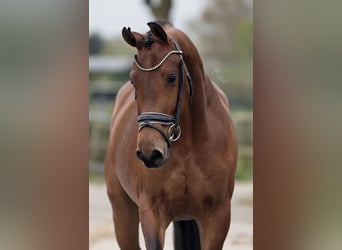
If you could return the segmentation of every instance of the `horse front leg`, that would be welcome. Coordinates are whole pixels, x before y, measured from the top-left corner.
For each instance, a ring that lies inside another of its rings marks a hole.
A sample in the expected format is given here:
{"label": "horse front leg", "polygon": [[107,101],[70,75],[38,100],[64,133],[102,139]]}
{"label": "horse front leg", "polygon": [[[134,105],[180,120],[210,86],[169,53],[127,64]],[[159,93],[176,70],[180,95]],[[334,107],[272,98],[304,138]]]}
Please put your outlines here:
{"label": "horse front leg", "polygon": [[162,250],[164,246],[165,235],[165,231],[171,220],[166,219],[162,214],[161,216],[158,206],[151,206],[151,204],[147,204],[144,202],[145,204],[140,206],[139,209],[140,220],[143,233],[145,241],[146,250]]}
{"label": "horse front leg", "polygon": [[[121,186],[116,182],[111,182],[107,189],[108,196],[110,200],[112,206],[114,225],[117,242],[121,250],[140,250],[139,243],[138,228],[139,230],[139,217],[138,208],[136,204],[130,199]],[[112,178],[111,180],[116,179]]]}
{"label": "horse front leg", "polygon": [[208,210],[203,218],[198,221],[202,250],[222,250],[224,242],[226,238],[229,229],[230,223],[230,201],[227,201]]}

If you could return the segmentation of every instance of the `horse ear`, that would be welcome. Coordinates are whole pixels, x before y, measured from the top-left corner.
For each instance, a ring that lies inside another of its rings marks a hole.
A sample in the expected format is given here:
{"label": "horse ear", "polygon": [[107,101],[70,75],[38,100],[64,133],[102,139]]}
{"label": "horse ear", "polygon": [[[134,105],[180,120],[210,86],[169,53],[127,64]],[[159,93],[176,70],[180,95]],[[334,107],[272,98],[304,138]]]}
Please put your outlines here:
{"label": "horse ear", "polygon": [[158,38],[162,41],[166,43],[168,43],[168,39],[167,35],[164,30],[162,26],[155,22],[151,22],[147,23],[147,24],[150,28],[153,35]]}
{"label": "horse ear", "polygon": [[125,41],[130,45],[133,47],[137,47],[138,43],[138,39],[142,37],[142,35],[136,32],[131,32],[130,27],[126,28],[127,27],[123,27],[122,32],[122,36]]}

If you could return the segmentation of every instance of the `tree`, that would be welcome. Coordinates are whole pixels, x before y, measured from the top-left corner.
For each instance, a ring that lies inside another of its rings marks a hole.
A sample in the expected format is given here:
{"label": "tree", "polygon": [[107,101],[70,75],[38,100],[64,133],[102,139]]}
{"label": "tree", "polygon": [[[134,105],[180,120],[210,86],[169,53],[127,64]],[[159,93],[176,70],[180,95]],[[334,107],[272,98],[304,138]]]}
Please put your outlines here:
{"label": "tree", "polygon": [[252,108],[253,68],[253,41],[252,37],[253,33],[252,4],[252,0],[213,0],[204,11],[200,17],[190,22],[191,34],[204,60],[204,66],[209,75],[225,92],[229,98],[231,105],[237,107],[241,107]]}
{"label": "tree", "polygon": [[96,33],[92,34],[91,34],[89,38],[89,53],[90,55],[99,54],[102,50],[104,46],[104,41],[100,35]]}
{"label": "tree", "polygon": [[169,21],[169,16],[172,5],[172,0],[161,0],[157,1],[145,0],[145,4],[147,4],[150,9],[151,9],[152,13],[156,19],[162,19],[168,21]]}
{"label": "tree", "polygon": [[[243,58],[252,57],[252,4],[250,1],[232,0],[214,0],[202,14],[200,18],[193,21],[190,24],[201,48],[202,53],[211,58],[216,58],[217,61],[222,62],[232,61]],[[218,43],[224,46],[217,46]]]}

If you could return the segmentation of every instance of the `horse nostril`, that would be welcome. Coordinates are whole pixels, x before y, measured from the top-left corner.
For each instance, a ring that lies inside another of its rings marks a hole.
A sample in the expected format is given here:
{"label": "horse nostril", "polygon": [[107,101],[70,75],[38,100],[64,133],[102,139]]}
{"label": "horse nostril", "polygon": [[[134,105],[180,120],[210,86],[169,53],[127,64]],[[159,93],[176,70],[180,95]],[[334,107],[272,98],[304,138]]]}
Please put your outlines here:
{"label": "horse nostril", "polygon": [[143,158],[142,151],[139,149],[137,149],[136,152],[137,157],[141,160],[143,160]]}
{"label": "horse nostril", "polygon": [[142,151],[143,150],[137,149],[136,152],[137,158],[144,162],[145,166],[151,168],[156,168],[163,164],[164,160],[165,161],[163,153],[160,150],[156,149],[152,150],[151,154],[148,156],[144,155]]}
{"label": "horse nostril", "polygon": [[159,160],[163,159],[163,154],[158,150],[154,149],[152,152],[151,159],[152,162],[157,162]]}

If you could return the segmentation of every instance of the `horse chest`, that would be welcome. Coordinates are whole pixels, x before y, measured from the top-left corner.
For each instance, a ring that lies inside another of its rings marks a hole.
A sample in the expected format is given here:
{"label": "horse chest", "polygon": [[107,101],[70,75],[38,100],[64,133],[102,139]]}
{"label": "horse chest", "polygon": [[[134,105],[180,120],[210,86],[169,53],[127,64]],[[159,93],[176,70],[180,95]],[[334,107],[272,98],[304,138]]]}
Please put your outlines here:
{"label": "horse chest", "polygon": [[212,204],[212,201],[216,199],[216,194],[212,192],[211,193],[212,189],[208,188],[210,185],[210,181],[204,179],[201,173],[199,172],[192,175],[187,174],[183,173],[180,173],[172,175],[166,180],[161,188],[162,189],[162,193],[159,205],[160,205],[160,210],[174,218],[185,218],[193,216],[199,214],[205,206],[206,208],[208,202]]}

